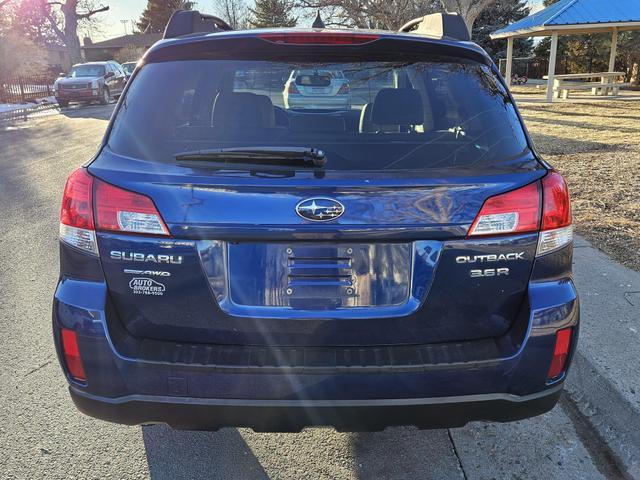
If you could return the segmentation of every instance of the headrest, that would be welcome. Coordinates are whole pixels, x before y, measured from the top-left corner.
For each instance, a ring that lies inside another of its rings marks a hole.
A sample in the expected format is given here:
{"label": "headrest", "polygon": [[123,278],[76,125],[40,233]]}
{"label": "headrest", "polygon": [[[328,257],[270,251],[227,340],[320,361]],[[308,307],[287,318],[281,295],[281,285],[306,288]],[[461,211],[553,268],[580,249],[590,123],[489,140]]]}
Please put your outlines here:
{"label": "headrest", "polygon": [[373,105],[371,122],[378,125],[419,125],[424,123],[424,110],[422,100],[417,90],[404,88],[400,89],[387,88],[379,91],[376,96]]}
{"label": "headrest", "polygon": [[251,128],[270,128],[275,126],[275,114],[273,105],[271,100],[268,96],[255,94],[248,92],[219,92],[215,99],[212,114],[212,123],[214,127]]}

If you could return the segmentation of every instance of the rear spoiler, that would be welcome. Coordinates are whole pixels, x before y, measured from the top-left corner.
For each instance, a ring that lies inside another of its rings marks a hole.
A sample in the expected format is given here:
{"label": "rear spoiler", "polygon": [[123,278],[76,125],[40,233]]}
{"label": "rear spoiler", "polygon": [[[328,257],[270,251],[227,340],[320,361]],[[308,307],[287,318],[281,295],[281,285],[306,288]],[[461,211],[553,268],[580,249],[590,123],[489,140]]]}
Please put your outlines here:
{"label": "rear spoiler", "polygon": [[233,28],[223,20],[215,16],[201,13],[197,11],[187,10],[178,10],[173,13],[168,22],[164,32],[163,39],[174,38],[192,35],[199,35],[216,32],[233,30]]}
{"label": "rear spoiler", "polygon": [[414,19],[408,22],[399,29],[400,32],[411,32],[434,37],[445,38],[449,38],[462,41],[470,41],[471,39],[469,32],[463,18],[458,13],[436,13]]}

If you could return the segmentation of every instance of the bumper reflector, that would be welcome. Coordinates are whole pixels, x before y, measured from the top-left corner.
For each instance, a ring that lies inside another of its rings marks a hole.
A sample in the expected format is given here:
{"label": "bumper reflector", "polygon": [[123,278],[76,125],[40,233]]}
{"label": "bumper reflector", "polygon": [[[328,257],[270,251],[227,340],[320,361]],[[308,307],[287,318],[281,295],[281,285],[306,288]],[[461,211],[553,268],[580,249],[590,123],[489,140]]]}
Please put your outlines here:
{"label": "bumper reflector", "polygon": [[553,379],[562,374],[565,369],[567,359],[571,342],[572,331],[570,327],[566,329],[563,329],[556,332],[556,339],[553,356],[547,377],[549,379]]}
{"label": "bumper reflector", "polygon": [[86,377],[81,358],[77,341],[77,336],[75,331],[63,328],[61,330],[61,339],[65,362],[71,376],[75,379],[81,381],[86,381]]}

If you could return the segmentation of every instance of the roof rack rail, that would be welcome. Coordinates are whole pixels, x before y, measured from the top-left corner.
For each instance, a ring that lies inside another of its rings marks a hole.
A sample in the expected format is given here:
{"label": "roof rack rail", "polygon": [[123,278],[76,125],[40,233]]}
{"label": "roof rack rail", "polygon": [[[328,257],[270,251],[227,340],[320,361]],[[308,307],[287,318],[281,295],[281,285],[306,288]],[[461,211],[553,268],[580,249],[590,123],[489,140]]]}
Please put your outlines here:
{"label": "roof rack rail", "polygon": [[168,22],[164,32],[163,39],[174,38],[189,35],[211,33],[213,32],[233,30],[233,28],[223,20],[212,15],[205,14],[192,10],[178,10],[173,13]]}
{"label": "roof rack rail", "polygon": [[470,41],[471,39],[468,29],[462,17],[456,13],[436,13],[417,18],[408,22],[399,29],[400,32],[412,32],[424,35],[439,37],[446,37],[463,41]]}

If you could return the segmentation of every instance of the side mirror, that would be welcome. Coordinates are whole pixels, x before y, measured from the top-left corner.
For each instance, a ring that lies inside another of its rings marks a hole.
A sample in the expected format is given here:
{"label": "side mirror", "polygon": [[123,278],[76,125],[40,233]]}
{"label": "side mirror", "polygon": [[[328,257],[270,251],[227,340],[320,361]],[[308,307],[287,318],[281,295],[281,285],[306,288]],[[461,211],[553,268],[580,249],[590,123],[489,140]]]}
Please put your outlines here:
{"label": "side mirror", "polygon": [[111,71],[107,72],[104,76],[104,78],[110,78],[114,76],[115,74],[112,72]]}

